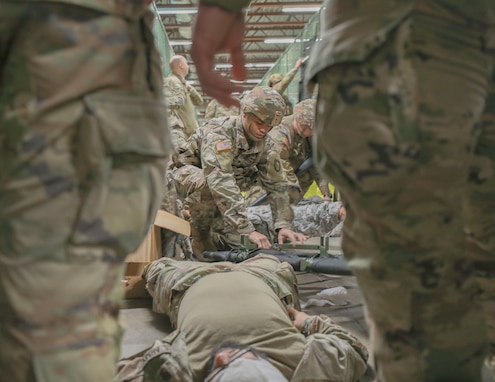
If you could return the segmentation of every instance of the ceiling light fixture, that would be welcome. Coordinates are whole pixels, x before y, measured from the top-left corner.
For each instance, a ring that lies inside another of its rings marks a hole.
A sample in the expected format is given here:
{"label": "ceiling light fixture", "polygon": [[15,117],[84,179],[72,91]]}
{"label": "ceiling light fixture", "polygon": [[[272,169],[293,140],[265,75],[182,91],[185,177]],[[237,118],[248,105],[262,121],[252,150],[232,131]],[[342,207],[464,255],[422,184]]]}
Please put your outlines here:
{"label": "ceiling light fixture", "polygon": [[262,80],[260,79],[248,79],[244,81],[240,81],[232,80],[230,81],[234,83],[247,84],[257,84]]}
{"label": "ceiling light fixture", "polygon": [[268,62],[264,63],[249,63],[244,66],[247,68],[252,68],[250,67],[259,68],[270,68],[274,66],[275,62],[270,63]]}
{"label": "ceiling light fixture", "polygon": [[282,7],[282,12],[289,13],[314,13],[319,11],[320,9],[320,7],[284,7],[283,9]]}
{"label": "ceiling light fixture", "polygon": [[158,8],[158,14],[165,15],[187,14],[193,14],[197,13],[197,9],[193,8]]}
{"label": "ceiling light fixture", "polygon": [[216,64],[215,67],[215,69],[227,69],[232,68],[233,65],[231,64]]}
{"label": "ceiling light fixture", "polygon": [[289,44],[294,42],[295,40],[295,38],[266,38],[264,41],[264,43],[271,44]]}
{"label": "ceiling light fixture", "polygon": [[[271,63],[265,62],[267,63],[249,63],[245,64],[245,67],[248,68],[271,68],[276,63]],[[228,69],[232,68],[232,64],[221,64],[221,63],[215,65],[215,69]]]}
{"label": "ceiling light fixture", "polygon": [[192,41],[190,40],[170,40],[169,43],[172,46],[182,45],[184,46],[188,45],[192,45]]}

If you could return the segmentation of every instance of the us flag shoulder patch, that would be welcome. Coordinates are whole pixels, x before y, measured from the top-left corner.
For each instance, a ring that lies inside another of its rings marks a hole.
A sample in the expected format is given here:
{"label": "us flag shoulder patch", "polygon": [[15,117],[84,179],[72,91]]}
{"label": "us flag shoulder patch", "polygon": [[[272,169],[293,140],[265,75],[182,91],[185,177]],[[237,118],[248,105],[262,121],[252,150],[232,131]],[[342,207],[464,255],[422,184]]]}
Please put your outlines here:
{"label": "us flag shoulder patch", "polygon": [[232,144],[230,140],[226,140],[224,141],[223,141],[216,143],[215,147],[217,152],[231,150],[232,148]]}

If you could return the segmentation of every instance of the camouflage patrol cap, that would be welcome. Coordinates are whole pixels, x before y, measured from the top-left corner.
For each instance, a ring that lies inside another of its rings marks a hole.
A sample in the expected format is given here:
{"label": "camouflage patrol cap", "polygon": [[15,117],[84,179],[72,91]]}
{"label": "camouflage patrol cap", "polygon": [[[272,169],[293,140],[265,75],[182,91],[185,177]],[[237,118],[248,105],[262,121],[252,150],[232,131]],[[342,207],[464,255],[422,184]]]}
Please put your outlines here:
{"label": "camouflage patrol cap", "polygon": [[316,99],[307,99],[302,101],[295,105],[293,113],[294,117],[299,124],[307,126],[312,126],[314,121],[316,104]]}
{"label": "camouflage patrol cap", "polygon": [[272,86],[282,81],[283,80],[283,76],[279,73],[276,73],[269,76],[268,81],[269,86]]}
{"label": "camouflage patrol cap", "polygon": [[275,126],[281,123],[285,108],[285,103],[281,95],[275,90],[269,87],[263,86],[257,86],[251,90],[248,94],[243,97],[241,101],[241,111],[247,113],[251,113],[255,115],[264,122],[271,126]]}

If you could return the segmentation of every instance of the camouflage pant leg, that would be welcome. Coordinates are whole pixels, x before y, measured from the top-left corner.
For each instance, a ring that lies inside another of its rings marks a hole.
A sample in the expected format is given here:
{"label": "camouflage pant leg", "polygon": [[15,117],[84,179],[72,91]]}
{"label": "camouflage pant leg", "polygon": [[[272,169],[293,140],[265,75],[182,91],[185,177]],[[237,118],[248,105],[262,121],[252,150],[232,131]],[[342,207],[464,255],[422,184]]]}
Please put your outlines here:
{"label": "camouflage pant leg", "polygon": [[201,193],[201,199],[198,201],[188,203],[190,214],[191,231],[193,252],[197,259],[203,259],[202,255],[204,251],[215,251],[217,248],[212,240],[211,232],[211,228],[215,220],[220,220],[219,211],[214,201],[212,200],[211,195],[208,189],[204,189]]}
{"label": "camouflage pant leg", "polygon": [[[190,238],[165,228],[161,228],[162,256],[180,259],[190,258],[192,254],[190,247]],[[181,218],[184,219],[183,210],[184,212],[184,204],[178,197],[172,171],[169,169],[166,174],[165,179],[165,184],[163,196],[161,204],[161,209]]]}
{"label": "camouflage pant leg", "polygon": [[[66,264],[59,262],[39,261],[17,267],[0,267],[0,304],[2,311],[0,322],[0,363],[1,379],[8,376],[7,381],[22,382],[112,381],[119,356],[122,331],[118,318],[119,306],[123,298],[122,279],[125,268],[124,263],[97,262],[93,261],[86,264]],[[7,305],[9,301],[15,301],[15,310]]]}
{"label": "camouflage pant leg", "polygon": [[135,250],[144,237],[159,205],[166,159],[170,153],[164,108],[162,103],[160,62],[151,31],[153,16],[143,2],[142,12],[121,17],[61,3],[1,1],[0,7],[0,143],[0,302],[0,379],[18,382],[112,381],[120,347],[121,330],[118,320],[118,310],[123,297],[124,256]]}
{"label": "camouflage pant leg", "polygon": [[495,227],[493,213],[495,209],[495,85],[492,85],[491,93],[487,101],[481,124],[477,145],[474,151],[475,155],[471,163],[469,178],[469,186],[468,203],[465,209],[466,219],[466,245],[468,254],[472,256],[476,269],[476,275],[482,292],[481,299],[485,315],[488,333],[490,362],[492,370],[495,371]]}
{"label": "camouflage pant leg", "polygon": [[206,179],[202,169],[193,165],[186,165],[173,170],[173,177],[178,195],[180,198],[196,203],[200,200],[202,191],[206,186]]}
{"label": "camouflage pant leg", "polygon": [[192,250],[195,257],[199,259],[203,259],[202,255],[205,250],[214,250],[216,249],[211,240],[211,225],[214,219],[219,213],[217,206],[213,200],[210,192],[206,186],[206,180],[202,169],[192,165],[186,165],[179,168],[175,169],[173,175],[179,196],[183,198],[188,207],[190,217],[192,245]]}
{"label": "camouflage pant leg", "polygon": [[[345,255],[357,278],[366,303],[378,373],[381,381],[478,381],[486,348],[485,325],[478,299],[478,289],[472,267],[464,248],[463,234],[465,226],[463,205],[474,138],[472,132],[481,115],[491,76],[489,63],[494,61],[485,55],[478,43],[483,38],[475,32],[458,32],[454,26],[414,15],[414,29],[407,19],[382,47],[361,63],[336,65],[318,74],[319,90],[314,142],[316,166],[341,192],[350,207],[345,222],[343,245]],[[416,41],[429,41],[418,48]],[[437,34],[437,27],[445,33]]]}
{"label": "camouflage pant leg", "polygon": [[206,250],[226,250],[234,248],[239,248],[240,242],[240,236],[237,232],[226,230],[219,210],[209,190],[206,186],[206,181],[203,170],[195,166],[189,165],[178,168],[174,173],[174,176],[180,195],[186,198],[190,213],[191,221],[193,253],[196,257],[201,258],[202,252]]}

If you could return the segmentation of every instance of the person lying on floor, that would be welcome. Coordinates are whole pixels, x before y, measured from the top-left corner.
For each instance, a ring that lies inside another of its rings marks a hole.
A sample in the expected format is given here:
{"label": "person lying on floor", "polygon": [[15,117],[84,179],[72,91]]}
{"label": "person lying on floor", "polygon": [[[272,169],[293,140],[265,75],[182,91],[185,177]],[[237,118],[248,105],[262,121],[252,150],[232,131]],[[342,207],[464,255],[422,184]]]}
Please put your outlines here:
{"label": "person lying on floor", "polygon": [[291,266],[273,256],[261,254],[238,264],[228,262],[208,263],[175,260],[168,258],[162,258],[147,265],[143,273],[147,289],[153,298],[153,311],[168,315],[173,328],[180,332],[187,349],[188,361],[194,381],[254,381],[334,381],[351,382],[358,381],[364,374],[367,368],[368,351],[356,337],[335,323],[327,316],[310,316],[300,311],[299,293],[294,272]]}

